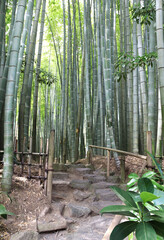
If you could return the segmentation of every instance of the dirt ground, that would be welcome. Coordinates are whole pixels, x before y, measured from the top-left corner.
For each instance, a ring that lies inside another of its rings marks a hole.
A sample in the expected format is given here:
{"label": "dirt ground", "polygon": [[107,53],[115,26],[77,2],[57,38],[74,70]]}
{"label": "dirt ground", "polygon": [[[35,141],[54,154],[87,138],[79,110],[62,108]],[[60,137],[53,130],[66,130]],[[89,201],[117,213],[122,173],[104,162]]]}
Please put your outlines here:
{"label": "dirt ground", "polygon": [[[10,235],[18,231],[28,229],[36,229],[36,220],[39,213],[43,210],[45,206],[49,204],[48,200],[45,194],[43,187],[38,180],[28,180],[26,174],[20,177],[20,166],[16,166],[14,169],[15,174],[14,174],[13,178],[12,191],[9,198],[7,195],[0,193],[0,204],[4,204],[7,210],[14,213],[14,216],[9,216],[7,220],[0,219],[0,240],[8,240],[10,237]],[[126,166],[125,164],[126,171],[126,177],[129,173],[134,172],[138,173],[143,164],[144,160],[132,157],[126,156]],[[106,172],[106,157],[98,156],[93,157],[92,163],[95,169],[104,169]],[[120,174],[116,168],[114,159],[111,159],[110,164],[110,174],[115,174],[113,173]],[[83,164],[87,163],[87,159],[81,159],[76,163],[83,163]]]}

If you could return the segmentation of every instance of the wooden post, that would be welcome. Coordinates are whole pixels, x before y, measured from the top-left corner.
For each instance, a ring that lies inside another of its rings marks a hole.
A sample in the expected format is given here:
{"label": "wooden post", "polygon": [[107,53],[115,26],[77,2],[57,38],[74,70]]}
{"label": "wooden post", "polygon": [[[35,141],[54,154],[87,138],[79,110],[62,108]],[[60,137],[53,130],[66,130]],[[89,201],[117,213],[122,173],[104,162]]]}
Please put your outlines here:
{"label": "wooden post", "polygon": [[121,180],[124,184],[125,180],[125,157],[122,157],[121,155]]}
{"label": "wooden post", "polygon": [[22,167],[22,173],[21,171],[22,175],[24,171],[24,154],[23,154],[25,151],[26,137],[24,137],[23,146],[22,159],[21,157],[22,161],[21,159]]}
{"label": "wooden post", "polygon": [[110,175],[110,152],[111,151],[107,150],[107,179]]}
{"label": "wooden post", "polygon": [[[39,175],[41,178],[42,173],[41,175],[42,171],[42,157],[40,154],[39,159]],[[41,136],[40,141],[40,153],[44,152],[42,151],[43,145],[43,139]]]}
{"label": "wooden post", "polygon": [[46,150],[46,152],[47,156],[45,157],[44,168],[44,174],[45,178],[44,187],[45,194],[47,195],[47,181],[48,171],[47,173],[48,165],[48,153],[49,143],[49,139],[47,139]]}
{"label": "wooden post", "polygon": [[[151,131],[147,131],[147,151],[150,153],[152,153],[152,132]],[[147,163],[148,167],[152,167],[152,160],[148,153],[147,154]]]}
{"label": "wooden post", "polygon": [[30,153],[28,161],[29,166],[28,167],[28,176],[30,180],[31,176],[31,166],[32,152],[32,137],[30,137],[30,141],[29,152]]}
{"label": "wooden post", "polygon": [[50,136],[49,149],[48,165],[48,172],[47,187],[47,195],[50,202],[52,202],[52,184],[53,170],[52,172],[53,168],[54,154],[54,144],[55,134],[55,130],[51,130]]}
{"label": "wooden post", "polygon": [[92,148],[90,148],[87,153],[87,160],[88,164],[92,163]]}

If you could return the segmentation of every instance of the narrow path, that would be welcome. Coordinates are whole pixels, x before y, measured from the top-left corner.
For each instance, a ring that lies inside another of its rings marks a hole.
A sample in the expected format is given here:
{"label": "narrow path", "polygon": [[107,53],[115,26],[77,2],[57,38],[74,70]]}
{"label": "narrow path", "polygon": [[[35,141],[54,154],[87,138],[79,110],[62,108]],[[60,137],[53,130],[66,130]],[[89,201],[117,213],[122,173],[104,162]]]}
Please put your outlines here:
{"label": "narrow path", "polygon": [[113,218],[113,215],[106,215],[100,216],[99,212],[105,206],[117,204],[121,204],[121,201],[117,197],[110,189],[109,187],[113,185],[119,185],[119,178],[116,176],[112,176],[108,179],[106,179],[106,173],[100,170],[95,171],[90,168],[86,167],[82,165],[72,165],[65,171],[55,172],[53,178],[53,206],[59,208],[62,219],[66,220],[67,226],[66,230],[58,230],[57,232],[44,234],[40,234],[40,240],[101,240],[103,236],[110,224]]}

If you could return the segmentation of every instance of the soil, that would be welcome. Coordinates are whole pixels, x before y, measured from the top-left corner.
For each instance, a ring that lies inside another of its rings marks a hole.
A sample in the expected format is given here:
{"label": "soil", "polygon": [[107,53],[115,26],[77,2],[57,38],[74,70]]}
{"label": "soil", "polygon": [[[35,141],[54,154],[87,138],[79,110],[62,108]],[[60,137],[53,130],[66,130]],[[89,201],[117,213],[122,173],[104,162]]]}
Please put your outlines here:
{"label": "soil", "polygon": [[[39,180],[28,180],[27,175],[20,176],[21,171],[20,166],[15,166],[12,187],[12,193],[8,196],[4,194],[0,193],[0,204],[4,204],[7,210],[15,214],[14,216],[9,216],[7,220],[0,219],[0,240],[8,240],[10,237],[10,235],[21,230],[30,229],[36,230],[36,221],[37,217],[41,211],[46,207],[44,206],[49,205],[48,200],[44,192],[43,186],[41,185]],[[130,172],[134,172],[138,173],[143,164],[144,160],[132,157],[126,156],[126,177]],[[106,157],[97,156],[92,158],[92,163],[95,169],[106,169]],[[110,173],[120,174],[116,168],[115,161],[111,158],[110,165]],[[76,163],[83,163],[83,164],[87,163],[87,159],[81,159]],[[35,174],[36,170],[33,170]]]}

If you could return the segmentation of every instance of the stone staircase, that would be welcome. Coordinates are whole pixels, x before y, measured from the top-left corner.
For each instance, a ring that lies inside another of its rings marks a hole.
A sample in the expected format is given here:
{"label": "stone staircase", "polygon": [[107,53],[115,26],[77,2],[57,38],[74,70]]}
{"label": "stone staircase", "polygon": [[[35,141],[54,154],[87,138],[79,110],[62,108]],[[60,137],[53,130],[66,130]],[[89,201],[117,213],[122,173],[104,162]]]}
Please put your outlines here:
{"label": "stone staircase", "polygon": [[49,233],[40,233],[40,239],[49,240],[53,239],[54,240],[101,240],[103,236],[110,224],[114,216],[107,214],[100,216],[100,210],[104,207],[110,205],[120,205],[121,202],[110,188],[110,186],[119,185],[120,183],[118,176],[110,176],[109,180],[106,177],[106,173],[100,170],[94,170],[90,167],[85,166],[80,164],[81,165],[69,165],[59,166],[60,171],[54,172],[53,177],[53,188],[52,205],[60,210],[60,215],[57,217],[65,220],[65,226],[57,229],[51,229],[56,231],[55,232]]}

